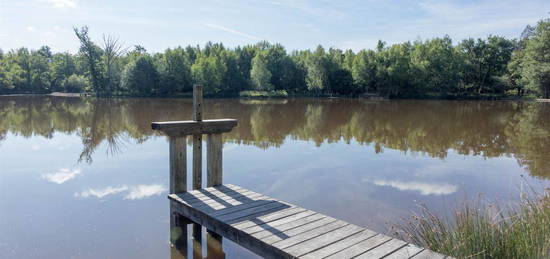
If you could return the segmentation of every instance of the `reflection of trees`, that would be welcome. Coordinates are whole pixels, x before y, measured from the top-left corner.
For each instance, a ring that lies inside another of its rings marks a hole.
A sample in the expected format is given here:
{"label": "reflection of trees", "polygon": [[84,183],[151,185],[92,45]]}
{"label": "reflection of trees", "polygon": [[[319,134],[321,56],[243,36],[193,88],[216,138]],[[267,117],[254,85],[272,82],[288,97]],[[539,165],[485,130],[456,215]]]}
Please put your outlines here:
{"label": "reflection of trees", "polygon": [[[343,140],[347,142],[354,140],[363,144],[372,144],[377,152],[382,152],[386,148],[422,154],[445,159],[449,150],[464,154],[488,157],[513,156],[534,175],[550,178],[550,120],[550,105],[543,103],[504,102],[420,101],[365,102],[360,100],[338,99],[289,99],[284,102],[244,102],[234,99],[217,100],[209,99],[205,101],[205,118],[229,117],[239,119],[239,126],[225,137],[226,141],[267,148],[281,146],[287,138],[312,141],[319,145]],[[191,118],[191,99],[92,99],[49,97],[2,97],[0,104],[0,141],[6,138],[7,132],[28,137],[36,135],[52,138],[54,133],[76,134],[81,137],[84,148],[79,159],[90,162],[95,151],[104,141],[108,146],[108,152],[113,153],[119,152],[124,143],[131,140],[140,143],[157,134],[150,129],[151,121],[182,120]]]}

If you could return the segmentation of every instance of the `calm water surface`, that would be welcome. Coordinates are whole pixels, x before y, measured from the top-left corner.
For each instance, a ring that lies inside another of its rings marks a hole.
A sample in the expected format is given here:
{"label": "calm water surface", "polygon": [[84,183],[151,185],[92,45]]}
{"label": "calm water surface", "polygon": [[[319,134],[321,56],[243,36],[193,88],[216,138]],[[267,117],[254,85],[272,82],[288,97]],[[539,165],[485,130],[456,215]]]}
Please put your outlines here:
{"label": "calm water surface", "polygon": [[[377,102],[355,99],[298,99],[263,101],[229,99],[225,100],[205,100],[205,118],[236,118],[240,125],[224,138],[224,182],[231,183],[366,227],[385,232],[389,222],[395,222],[408,215],[422,202],[440,213],[446,213],[466,197],[477,197],[480,193],[491,200],[507,203],[515,200],[522,189],[529,185],[536,189],[548,187],[550,175],[550,103],[451,101],[385,101]],[[168,183],[168,144],[166,138],[149,129],[152,121],[182,120],[191,118],[191,99],[107,99],[15,96],[0,98],[0,258],[169,258],[169,204],[166,198]],[[255,257],[251,253],[225,240],[224,249],[228,258]]]}

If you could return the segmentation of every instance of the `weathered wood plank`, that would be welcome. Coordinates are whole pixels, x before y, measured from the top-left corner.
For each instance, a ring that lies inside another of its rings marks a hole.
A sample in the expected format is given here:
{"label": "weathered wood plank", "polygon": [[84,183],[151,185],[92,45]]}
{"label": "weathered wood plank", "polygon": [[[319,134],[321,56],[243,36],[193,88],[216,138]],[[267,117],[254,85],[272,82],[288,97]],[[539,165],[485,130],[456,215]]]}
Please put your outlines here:
{"label": "weathered wood plank", "polygon": [[316,250],[333,243],[360,232],[364,229],[354,225],[347,225],[343,227],[329,232],[316,237],[295,245],[283,249],[288,253],[299,257],[308,253]]}
{"label": "weathered wood plank", "polygon": [[424,250],[424,249],[411,244],[407,244],[407,245],[392,253],[384,258],[393,259],[409,258],[419,253]]}
{"label": "weathered wood plank", "polygon": [[337,221],[333,222],[305,232],[299,234],[276,242],[272,244],[274,246],[280,249],[283,249],[305,241],[316,237],[333,230],[341,228],[349,224],[345,222],[337,220]]}
{"label": "weathered wood plank", "polygon": [[[284,222],[275,226],[271,227],[267,227],[266,229],[250,234],[254,237],[260,239],[265,242],[272,243],[283,239],[279,236],[286,236],[298,233],[302,233],[295,230],[299,227],[314,222],[323,220],[320,224],[324,224],[329,223],[337,219],[329,218],[321,214],[316,213],[311,215],[302,217],[298,216],[294,216],[293,218],[283,220]],[[303,232],[309,230],[307,229],[303,230],[299,229]],[[312,228],[316,227],[312,224]]]}
{"label": "weathered wood plank", "polygon": [[231,215],[230,216],[236,213],[244,214],[245,217],[247,212],[252,210],[257,207],[265,206],[267,204],[272,203],[277,201],[274,199],[261,199],[263,200],[258,200],[251,202],[244,203],[240,205],[235,206],[226,208],[226,209],[219,210],[210,214],[210,215],[214,217],[218,217],[221,219],[225,219],[226,214],[227,215]]}
{"label": "weathered wood plank", "polygon": [[424,250],[417,254],[412,257],[414,259],[443,259],[448,257],[444,255],[427,249]]}
{"label": "weathered wood plank", "polygon": [[237,124],[237,120],[233,119],[216,119],[214,120],[209,120],[195,121],[191,120],[187,121],[179,121],[157,122],[152,122],[152,129],[161,131],[165,134],[169,136],[176,137],[184,137],[189,135],[206,134],[219,134],[231,131]]}
{"label": "weathered wood plank", "polygon": [[301,256],[301,258],[314,259],[319,258],[323,258],[334,254],[339,252],[360,242],[377,235],[377,233],[373,231],[369,230],[364,230],[360,232],[352,235],[332,244],[317,250]]}
{"label": "weathered wood plank", "polygon": [[186,139],[183,137],[169,137],[169,157],[170,179],[170,193],[179,193],[187,191],[187,177],[186,154]]}
{"label": "weathered wood plank", "polygon": [[379,234],[354,245],[343,250],[337,253],[325,258],[335,259],[346,258],[352,258],[363,253],[372,249],[391,240],[391,237],[384,235]]}
{"label": "weathered wood plank", "polygon": [[389,241],[354,258],[362,259],[375,258],[380,258],[384,256],[388,255],[397,250],[407,245],[407,243],[401,240],[395,239],[393,239]]}
{"label": "weathered wood plank", "polygon": [[[260,216],[266,214],[262,214],[269,210],[276,208],[280,208],[280,210],[291,207],[290,205],[282,203],[278,201],[274,200],[266,200],[266,203],[257,203],[258,206],[251,207],[241,210],[236,211],[226,214],[219,216],[214,216],[217,218],[226,222],[241,222],[246,220],[239,220],[247,217]],[[237,219],[239,221],[233,221]]]}
{"label": "weathered wood plank", "polygon": [[223,160],[222,162],[223,149],[222,134],[209,134],[207,141],[207,186],[214,186],[221,185],[223,176],[222,168]]}
{"label": "weathered wood plank", "polygon": [[291,207],[291,208],[280,211],[251,220],[234,224],[232,226],[245,232],[250,234],[264,230],[265,228],[269,228],[285,222],[284,220],[291,220],[311,215],[316,212],[306,210],[302,208],[296,207]]}

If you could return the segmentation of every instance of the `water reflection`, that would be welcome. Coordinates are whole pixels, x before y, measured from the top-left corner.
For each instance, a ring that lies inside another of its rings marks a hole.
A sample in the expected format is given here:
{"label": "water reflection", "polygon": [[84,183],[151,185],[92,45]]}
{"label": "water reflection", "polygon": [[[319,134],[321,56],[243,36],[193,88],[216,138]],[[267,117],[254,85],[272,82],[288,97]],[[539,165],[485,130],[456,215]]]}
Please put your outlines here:
{"label": "water reflection", "polygon": [[[338,99],[246,100],[227,99],[223,100],[206,100],[206,118],[232,117],[239,120],[239,126],[226,136],[224,142],[251,145],[263,148],[280,147],[287,139],[313,141],[317,146],[341,141],[372,145],[377,154],[389,149],[443,159],[452,151],[462,155],[480,156],[486,158],[506,156],[514,158],[534,176],[550,179],[550,103],[510,102],[436,101],[404,101],[372,102],[361,100]],[[157,121],[191,119],[191,100],[183,99],[110,99],[43,97],[0,97],[0,146],[10,133],[27,137],[36,136],[51,138],[55,132],[78,135],[82,143],[82,151],[75,159],[91,163],[97,147],[103,142],[107,143],[107,153],[122,152],[127,142],[142,143],[157,134],[150,129],[150,122]],[[66,178],[70,179],[71,174],[66,172],[49,178],[61,182]]]}
{"label": "water reflection", "polygon": [[[213,232],[206,230],[204,231],[202,226],[193,222],[179,214],[171,207],[170,212],[170,258],[174,259],[203,258],[203,248],[204,246],[206,249],[206,255],[204,258],[211,259],[225,259],[226,257],[223,247],[223,237]],[[203,232],[206,233],[206,244],[203,243]],[[191,240],[191,246],[188,245]],[[188,251],[190,247],[192,251]]]}

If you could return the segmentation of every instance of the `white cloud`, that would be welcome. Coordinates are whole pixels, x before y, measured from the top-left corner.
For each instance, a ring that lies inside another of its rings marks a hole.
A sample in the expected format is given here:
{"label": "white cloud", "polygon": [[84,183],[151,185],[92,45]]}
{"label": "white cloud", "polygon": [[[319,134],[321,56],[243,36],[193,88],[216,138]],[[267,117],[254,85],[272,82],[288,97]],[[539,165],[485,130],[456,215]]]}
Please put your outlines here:
{"label": "white cloud", "polygon": [[127,192],[123,199],[133,200],[142,199],[156,195],[159,195],[168,190],[161,185],[155,184],[151,185],[143,185],[129,186],[125,185],[117,186],[110,186],[103,188],[90,188],[84,191],[75,194],[75,197],[87,198],[92,197],[99,198],[103,198],[107,196],[125,192]]}
{"label": "white cloud", "polygon": [[35,28],[33,26],[29,26],[25,29],[29,32],[31,32],[35,31]]}
{"label": "white cloud", "polygon": [[40,149],[40,146],[38,145],[32,145],[31,148],[33,151],[36,151]]}
{"label": "white cloud", "polygon": [[61,26],[57,25],[56,25],[52,28],[55,30],[61,30],[62,29]]}
{"label": "white cloud", "polygon": [[133,200],[137,199],[141,199],[156,195],[159,195],[167,190],[161,185],[139,185],[137,186],[133,187],[129,190],[131,191],[126,195],[124,199],[129,199]]}
{"label": "white cloud", "polygon": [[417,182],[411,181],[413,182],[394,181],[380,180],[375,180],[373,184],[380,186],[387,186],[395,188],[402,191],[418,191],[422,195],[448,195],[453,193],[457,191],[458,187],[455,185],[444,183],[433,183]]}
{"label": "white cloud", "polygon": [[233,34],[256,40],[261,41],[259,40],[263,40],[262,38],[252,35],[239,31],[229,28],[220,25],[207,23],[203,26],[227,32]]}
{"label": "white cloud", "polygon": [[58,8],[75,8],[76,6],[77,5],[75,0],[42,0],[48,3],[53,7]]}
{"label": "white cloud", "polygon": [[80,169],[69,170],[71,169],[62,168],[64,169],[61,169],[56,172],[42,175],[42,178],[54,183],[61,184],[66,182],[72,179],[81,173]]}
{"label": "white cloud", "polygon": [[130,188],[124,185],[123,186],[113,187],[114,186],[109,186],[105,188],[99,188],[93,189],[91,188],[87,190],[80,193],[75,194],[76,197],[80,197],[85,198],[91,197],[102,198],[109,195],[115,194],[126,191]]}

